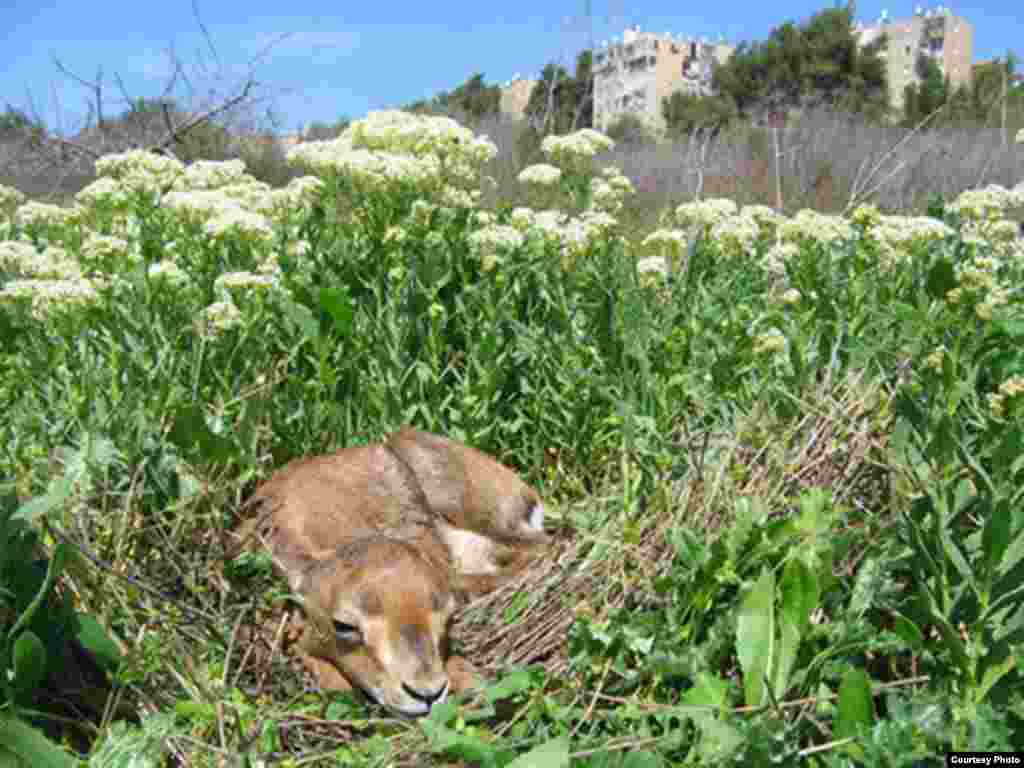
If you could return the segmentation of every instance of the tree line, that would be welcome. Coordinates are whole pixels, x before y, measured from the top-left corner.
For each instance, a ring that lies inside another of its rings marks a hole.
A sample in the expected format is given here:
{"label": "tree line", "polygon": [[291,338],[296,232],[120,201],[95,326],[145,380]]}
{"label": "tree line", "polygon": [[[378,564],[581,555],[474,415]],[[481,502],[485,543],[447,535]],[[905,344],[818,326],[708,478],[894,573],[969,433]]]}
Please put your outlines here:
{"label": "tree line", "polygon": [[[852,3],[842,8],[828,7],[801,24],[789,21],[773,29],[766,40],[741,43],[726,63],[714,67],[709,95],[675,92],[660,105],[669,137],[717,131],[735,122],[765,122],[772,114],[826,107],[880,121],[899,122],[913,128],[928,116],[930,129],[944,125],[993,125],[1005,99],[1008,119],[1012,125],[1024,123],[1024,85],[1014,85],[1015,59],[1011,56],[974,67],[972,83],[954,87],[932,58],[920,54],[915,65],[919,82],[905,88],[902,112],[893,113],[884,57],[888,41],[884,34],[865,46],[859,44]],[[573,73],[553,61],[543,67],[524,114],[531,128],[539,134],[563,133],[594,125],[594,113],[592,52],[586,49],[577,56]],[[406,106],[414,111],[457,114],[471,124],[500,113],[501,87],[485,83],[482,73],[475,73],[456,89]],[[639,120],[627,115],[611,126],[608,133],[620,140],[640,139],[647,131]]]}

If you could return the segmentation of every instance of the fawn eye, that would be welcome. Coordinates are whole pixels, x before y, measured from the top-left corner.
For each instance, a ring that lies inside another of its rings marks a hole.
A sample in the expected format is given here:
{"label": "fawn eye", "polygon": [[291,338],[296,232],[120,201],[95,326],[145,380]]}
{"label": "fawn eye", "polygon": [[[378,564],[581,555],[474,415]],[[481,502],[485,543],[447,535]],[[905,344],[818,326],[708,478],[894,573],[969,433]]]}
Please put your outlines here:
{"label": "fawn eye", "polygon": [[361,634],[359,628],[352,624],[334,620],[333,625],[336,636],[341,640],[351,642],[361,640]]}

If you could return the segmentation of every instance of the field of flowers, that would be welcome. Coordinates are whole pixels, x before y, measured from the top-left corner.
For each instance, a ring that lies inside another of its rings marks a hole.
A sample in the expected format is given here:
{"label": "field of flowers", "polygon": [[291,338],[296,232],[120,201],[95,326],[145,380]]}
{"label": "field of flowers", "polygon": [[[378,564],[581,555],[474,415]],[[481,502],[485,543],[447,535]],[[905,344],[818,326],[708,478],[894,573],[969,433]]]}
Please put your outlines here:
{"label": "field of flowers", "polygon": [[[846,217],[698,199],[662,213],[660,227],[634,243],[623,236],[616,216],[634,189],[627,178],[599,161],[612,142],[593,130],[544,139],[546,159],[519,174],[532,206],[481,209],[482,170],[495,145],[448,119],[381,111],[355,123],[337,140],[299,144],[288,161],[310,174],[274,190],[250,177],[241,161],[192,163],[132,150],[97,161],[97,177],[68,209],[32,201],[0,187],[0,478],[0,753],[31,742],[24,721],[61,735],[48,692],[62,672],[55,648],[70,633],[114,671],[140,723],[115,722],[99,709],[90,765],[158,765],[166,753],[189,765],[218,765],[243,752],[254,764],[558,766],[767,765],[801,758],[817,765],[914,765],[951,749],[1024,749],[1024,491],[1024,245],[1012,216],[1024,209],[1024,185],[971,190],[913,217],[862,205]],[[268,585],[265,559],[222,564],[222,537],[253,484],[290,459],[373,439],[406,423],[447,434],[502,457],[550,498],[568,571],[601,577],[537,585],[483,620],[491,629],[559,609],[574,617],[562,637],[508,670],[480,697],[448,702],[418,724],[390,721],[352,697],[311,694],[259,630],[280,609],[281,587]]]}

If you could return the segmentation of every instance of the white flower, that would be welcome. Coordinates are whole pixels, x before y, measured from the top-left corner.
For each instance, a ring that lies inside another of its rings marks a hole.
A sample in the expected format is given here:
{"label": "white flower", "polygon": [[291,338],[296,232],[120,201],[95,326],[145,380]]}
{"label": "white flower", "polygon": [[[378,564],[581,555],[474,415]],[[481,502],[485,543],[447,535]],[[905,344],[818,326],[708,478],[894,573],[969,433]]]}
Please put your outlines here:
{"label": "white flower", "polygon": [[214,337],[223,331],[240,325],[243,320],[242,313],[236,305],[229,301],[218,301],[208,306],[201,312],[197,322],[199,334],[209,337]]}
{"label": "white flower", "polygon": [[561,179],[562,171],[558,168],[554,166],[546,164],[534,164],[523,169],[518,176],[518,182],[526,184],[534,184],[540,186],[553,186],[558,184]]}
{"label": "white flower", "polygon": [[[126,241],[118,237],[90,233],[82,247],[82,256],[94,260],[103,260],[127,256],[134,254],[134,250],[130,250],[129,245]],[[133,261],[138,261],[137,255]]]}
{"label": "white flower", "polygon": [[219,238],[235,236],[242,237],[250,237],[256,239],[269,239],[274,234],[266,218],[258,214],[238,208],[225,208],[206,223],[205,228],[206,233],[215,238]]}
{"label": "white flower", "polygon": [[95,301],[99,297],[93,283],[84,279],[72,279],[68,280],[14,280],[6,283],[0,293],[0,300],[11,299],[32,299],[32,313],[38,320],[44,320],[58,312],[80,308]]}
{"label": "white flower", "polygon": [[162,205],[174,211],[185,218],[200,221],[205,221],[228,210],[233,210],[242,208],[238,202],[230,198],[220,190],[192,190],[186,191],[176,190],[168,193],[162,199]]}
{"label": "white flower", "polygon": [[750,251],[756,243],[760,234],[760,229],[756,220],[751,216],[743,214],[727,218],[719,222],[710,229],[710,238],[717,243],[724,253],[736,255],[741,255]]}
{"label": "white flower", "polygon": [[968,190],[961,193],[954,202],[950,204],[949,209],[969,221],[976,221],[995,220],[1001,218],[1006,208],[1011,206],[1015,196],[1008,190],[998,185],[990,185],[982,189]]}
{"label": "white flower", "polygon": [[768,238],[774,236],[779,225],[785,218],[767,205],[748,205],[742,207],[738,214],[742,217],[748,217],[754,220],[757,224],[759,228],[761,237]]}
{"label": "white flower", "polygon": [[255,212],[261,212],[272,192],[271,187],[264,182],[253,179],[248,179],[220,187],[219,190],[228,198],[245,208]]}
{"label": "white flower", "polygon": [[506,225],[492,225],[472,233],[469,237],[469,242],[471,249],[481,260],[484,271],[490,271],[500,260],[500,256],[504,253],[521,247],[523,243],[523,235],[513,227]]}
{"label": "white flower", "polygon": [[176,189],[187,190],[213,190],[253,179],[247,175],[244,161],[239,158],[225,161],[197,160],[185,167],[184,172],[175,182]]}
{"label": "white flower", "polygon": [[648,273],[657,273],[663,275],[668,274],[668,265],[665,259],[659,256],[653,256],[638,260],[636,265],[637,273],[641,275]]}
{"label": "white flower", "polygon": [[14,188],[2,185],[0,185],[0,210],[8,209],[12,209],[24,203],[26,199],[24,194]]}
{"label": "white flower", "polygon": [[71,259],[63,249],[51,245],[42,254],[31,244],[19,241],[2,241],[0,245],[0,269],[25,277],[59,279],[74,279],[80,276],[80,266]]}
{"label": "white flower", "polygon": [[675,229],[667,229],[661,228],[651,233],[641,242],[641,247],[649,251],[665,254],[677,261],[681,258],[688,242],[686,231]]}
{"label": "white flower", "polygon": [[808,209],[804,209],[798,212],[794,218],[783,222],[779,227],[779,234],[782,240],[799,245],[804,242],[826,245],[839,241],[845,241],[853,238],[854,232],[851,224],[840,216],[824,214]]}
{"label": "white flower", "polygon": [[675,212],[676,219],[683,228],[693,228],[705,231],[724,220],[734,216],[738,213],[738,206],[731,200],[723,198],[714,198],[701,201],[695,201],[678,206]]}
{"label": "white flower", "polygon": [[526,207],[515,207],[510,214],[510,224],[520,231],[525,232],[529,230],[533,225],[535,220],[535,214],[532,208]]}
{"label": "white flower", "polygon": [[586,128],[564,136],[549,135],[542,142],[541,149],[551,162],[568,172],[585,172],[591,169],[593,158],[600,152],[611,150],[614,146],[614,141],[596,130]]}
{"label": "white flower", "polygon": [[607,166],[603,172],[604,178],[594,178],[591,182],[591,207],[598,210],[614,213],[622,208],[626,196],[635,193],[632,183],[613,166]]}
{"label": "white flower", "polygon": [[1018,395],[1024,393],[1024,376],[1015,375],[1001,383],[999,388],[999,392],[989,396],[990,408],[994,417],[1001,418],[1004,416],[1006,401],[1014,398]]}
{"label": "white flower", "polygon": [[170,189],[174,183],[185,171],[184,165],[177,159],[160,155],[149,151],[136,149],[121,153],[107,155],[98,159],[95,164],[97,175],[120,181],[125,188],[141,192],[152,193]]}
{"label": "white flower", "polygon": [[1024,128],[1021,128],[1016,135],[1015,139],[1015,143],[1020,144],[1024,144]]}
{"label": "white flower", "polygon": [[21,226],[44,225],[62,225],[74,222],[77,218],[78,210],[35,201],[27,201],[15,211],[15,222]]}
{"label": "white flower", "polygon": [[94,206],[100,204],[108,204],[116,206],[123,206],[128,200],[128,195],[118,182],[108,177],[101,177],[92,182],[81,190],[75,196],[75,200],[81,204],[88,206]]}
{"label": "white flower", "polygon": [[279,287],[277,275],[271,271],[267,273],[259,274],[243,271],[223,273],[215,280],[214,285],[215,290],[228,297],[233,289],[247,289],[259,291],[269,291]]}

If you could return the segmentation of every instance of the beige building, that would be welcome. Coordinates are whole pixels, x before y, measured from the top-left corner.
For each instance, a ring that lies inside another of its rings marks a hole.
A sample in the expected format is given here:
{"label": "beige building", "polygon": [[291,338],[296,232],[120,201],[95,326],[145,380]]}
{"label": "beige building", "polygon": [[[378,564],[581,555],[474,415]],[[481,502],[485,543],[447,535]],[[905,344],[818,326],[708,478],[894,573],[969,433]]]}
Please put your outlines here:
{"label": "beige building", "polygon": [[524,113],[533,89],[537,81],[523,78],[517,73],[511,81],[507,82],[501,91],[500,104],[500,111],[504,114],[520,118]]}
{"label": "beige building", "polygon": [[861,45],[867,45],[884,33],[888,36],[888,43],[882,54],[886,62],[891,104],[896,110],[902,110],[906,85],[920,82],[916,70],[916,61],[919,53],[933,58],[954,88],[970,83],[972,70],[974,27],[966,19],[953,15],[949,8],[940,5],[933,9],[923,9],[919,5],[910,19],[890,20],[885,10],[876,23],[869,25],[856,25]]}
{"label": "beige building", "polygon": [[594,53],[594,127],[604,131],[623,114],[634,114],[655,129],[663,129],[662,102],[676,92],[681,91],[697,95],[710,93],[713,68],[725,62],[735,49],[724,41],[716,43],[701,39],[645,32],[635,26],[625,30],[621,41],[612,41],[611,46],[603,42]]}

